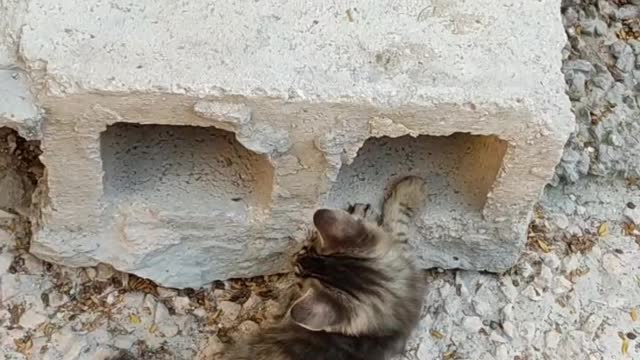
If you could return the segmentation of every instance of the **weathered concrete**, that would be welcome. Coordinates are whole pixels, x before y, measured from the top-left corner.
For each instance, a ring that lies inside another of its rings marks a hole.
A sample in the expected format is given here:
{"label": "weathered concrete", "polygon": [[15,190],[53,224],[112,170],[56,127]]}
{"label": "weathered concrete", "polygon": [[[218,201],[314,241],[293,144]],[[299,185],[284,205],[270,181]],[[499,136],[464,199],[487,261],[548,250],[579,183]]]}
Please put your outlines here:
{"label": "weathered concrete", "polygon": [[302,234],[315,207],[367,200],[379,204],[387,182],[412,172],[426,177],[431,191],[430,204],[420,217],[413,243],[423,266],[459,267],[500,271],[512,265],[521,252],[532,205],[551,176],[573,125],[560,68],[560,50],[566,41],[560,19],[559,0],[406,1],[389,4],[355,0],[344,6],[326,2],[295,3],[198,2],[176,3],[85,0],[31,1],[24,19],[17,55],[31,76],[39,101],[48,112],[43,133],[43,161],[47,169],[48,201],[43,211],[43,226],[36,231],[31,251],[44,258],[77,266],[104,262],[170,286],[195,286],[217,278],[253,275],[284,270],[290,243]]}

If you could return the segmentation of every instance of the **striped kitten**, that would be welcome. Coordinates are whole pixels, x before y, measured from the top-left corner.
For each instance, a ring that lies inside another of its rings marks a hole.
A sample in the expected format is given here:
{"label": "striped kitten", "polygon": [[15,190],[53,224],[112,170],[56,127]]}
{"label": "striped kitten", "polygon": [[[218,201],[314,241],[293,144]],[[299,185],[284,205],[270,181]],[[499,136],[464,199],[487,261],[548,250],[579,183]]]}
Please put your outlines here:
{"label": "striped kitten", "polygon": [[348,211],[333,209],[318,210],[312,218],[318,233],[293,261],[300,281],[300,297],[295,301],[281,324],[268,329],[224,352],[223,359],[235,360],[386,360],[401,352],[419,317],[424,289],[423,277],[413,264],[404,246],[413,216],[425,202],[424,181],[417,177],[407,177],[397,183],[384,203],[382,227],[369,205],[358,204],[350,207]]}

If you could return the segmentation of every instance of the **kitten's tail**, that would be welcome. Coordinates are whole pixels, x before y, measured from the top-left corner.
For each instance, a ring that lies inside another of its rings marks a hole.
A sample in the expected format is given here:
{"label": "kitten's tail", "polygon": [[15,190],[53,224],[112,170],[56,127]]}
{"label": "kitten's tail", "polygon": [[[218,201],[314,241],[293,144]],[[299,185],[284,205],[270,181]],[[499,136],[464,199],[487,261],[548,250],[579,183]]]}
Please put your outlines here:
{"label": "kitten's tail", "polygon": [[413,217],[425,206],[426,198],[425,183],[422,178],[415,176],[409,176],[401,180],[393,187],[389,196],[385,201],[384,206],[383,225],[386,231],[392,235],[396,241],[407,242],[409,237],[410,224]]}

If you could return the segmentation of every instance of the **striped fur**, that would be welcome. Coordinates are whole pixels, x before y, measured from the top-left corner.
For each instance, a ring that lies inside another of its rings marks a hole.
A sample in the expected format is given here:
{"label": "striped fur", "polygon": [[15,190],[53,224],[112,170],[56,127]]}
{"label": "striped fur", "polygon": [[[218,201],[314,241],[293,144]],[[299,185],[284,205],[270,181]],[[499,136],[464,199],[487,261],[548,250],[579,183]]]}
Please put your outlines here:
{"label": "striped fur", "polygon": [[300,297],[293,303],[285,320],[277,326],[266,329],[247,341],[225,351],[221,358],[228,360],[386,360],[402,351],[408,337],[418,321],[424,289],[423,278],[404,249],[413,217],[425,201],[424,184],[421,178],[408,177],[396,184],[385,202],[381,227],[379,216],[367,205],[358,204],[350,207],[348,211],[336,209],[321,209],[314,214],[314,224],[317,231],[310,243],[294,259],[296,273],[300,280]]}

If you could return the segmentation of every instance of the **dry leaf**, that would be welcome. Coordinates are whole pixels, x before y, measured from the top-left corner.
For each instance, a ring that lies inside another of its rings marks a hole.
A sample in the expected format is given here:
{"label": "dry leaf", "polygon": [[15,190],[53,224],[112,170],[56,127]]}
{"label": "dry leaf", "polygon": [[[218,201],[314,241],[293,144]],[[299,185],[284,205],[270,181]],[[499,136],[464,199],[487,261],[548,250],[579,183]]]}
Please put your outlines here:
{"label": "dry leaf", "polygon": [[609,233],[609,228],[607,223],[602,223],[598,228],[597,230],[598,236],[603,237],[607,236]]}
{"label": "dry leaf", "polygon": [[543,252],[548,253],[552,250],[551,249],[549,245],[544,241],[540,239],[538,239],[537,242],[538,245]]}
{"label": "dry leaf", "polygon": [[636,308],[632,308],[630,312],[630,315],[633,322],[634,320],[634,322],[638,320],[638,312]]}
{"label": "dry leaf", "polygon": [[440,340],[444,339],[445,336],[443,334],[436,330],[431,330],[430,333],[430,335],[434,338],[438,340]]}
{"label": "dry leaf", "polygon": [[149,329],[149,331],[152,335],[153,334],[157,331],[157,327],[156,324],[152,324]]}
{"label": "dry leaf", "polygon": [[454,360],[456,356],[456,351],[450,351],[443,354],[443,360]]}
{"label": "dry leaf", "polygon": [[621,350],[624,357],[625,356],[628,354],[629,346],[629,340],[625,337],[626,338],[622,339],[622,346]]}
{"label": "dry leaf", "polygon": [[14,338],[14,343],[18,352],[22,353],[23,355],[27,355],[33,346],[33,342],[30,336],[25,337],[27,338],[15,339]]}
{"label": "dry leaf", "polygon": [[134,314],[130,314],[129,319],[129,320],[132,324],[136,324],[136,325],[141,323],[141,321],[139,317],[138,316]]}

